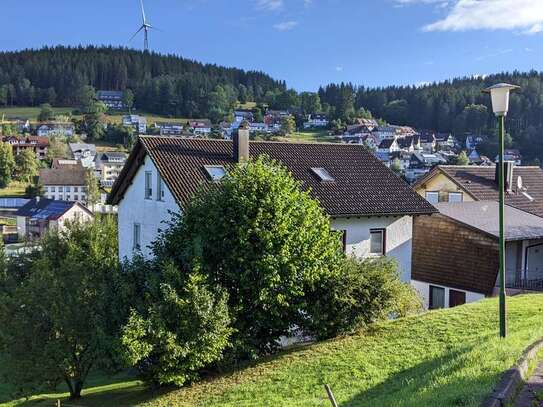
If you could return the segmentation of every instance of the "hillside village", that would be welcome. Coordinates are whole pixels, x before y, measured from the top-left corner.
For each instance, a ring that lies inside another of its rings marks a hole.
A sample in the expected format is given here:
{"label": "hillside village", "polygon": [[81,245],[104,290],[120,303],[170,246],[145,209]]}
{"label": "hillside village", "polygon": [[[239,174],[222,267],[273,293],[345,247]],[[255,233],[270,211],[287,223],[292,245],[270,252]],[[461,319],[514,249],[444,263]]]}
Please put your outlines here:
{"label": "hillside village", "polygon": [[[0,402],[18,402],[27,397],[64,399],[63,389],[71,401],[98,395],[97,405],[135,405],[147,399],[173,406],[188,400],[217,405],[286,405],[335,403],[333,391],[342,402],[360,405],[398,405],[404,399],[416,405],[476,405],[502,395],[496,388],[500,377],[540,335],[540,311],[543,288],[543,170],[533,154],[525,160],[508,133],[504,157],[504,184],[500,187],[499,156],[487,153],[496,141],[495,123],[480,118],[486,106],[469,103],[459,116],[477,113],[479,126],[463,125],[449,132],[406,125],[407,120],[388,122],[362,107],[344,112],[319,100],[319,95],[347,89],[345,84],[298,95],[280,83],[278,92],[253,89],[238,92],[218,85],[208,98],[215,100],[232,90],[225,103],[203,103],[205,116],[149,113],[137,105],[151,102],[125,86],[96,90],[90,85],[79,86],[74,106],[6,106],[0,112],[0,229],[2,236],[0,272],[0,353],[0,378]],[[498,343],[494,309],[502,287],[514,309],[509,320],[514,340]],[[300,107],[284,108],[277,100],[298,97]],[[500,224],[500,197],[504,199],[504,232]],[[470,385],[459,385],[453,375],[465,376]],[[103,389],[85,394],[89,382]],[[54,98],[42,89],[38,94],[45,101]],[[503,353],[497,360],[486,347]],[[279,396],[278,383],[289,390]],[[440,380],[453,383],[440,388]],[[505,271],[503,286],[499,270]]]}

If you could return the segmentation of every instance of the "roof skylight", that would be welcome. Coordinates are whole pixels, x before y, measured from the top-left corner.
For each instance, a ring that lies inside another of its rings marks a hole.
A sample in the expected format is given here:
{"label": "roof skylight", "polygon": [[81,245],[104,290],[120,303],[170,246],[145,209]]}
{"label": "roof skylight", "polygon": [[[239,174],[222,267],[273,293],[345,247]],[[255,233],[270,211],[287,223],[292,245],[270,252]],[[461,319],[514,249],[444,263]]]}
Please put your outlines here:
{"label": "roof skylight", "polygon": [[319,167],[314,167],[310,169],[318,176],[321,181],[326,182],[331,182],[335,181],[335,180],[325,168]]}
{"label": "roof skylight", "polygon": [[219,181],[227,175],[226,170],[223,166],[217,165],[206,165],[204,167],[208,174],[208,175],[212,181],[217,182]]}

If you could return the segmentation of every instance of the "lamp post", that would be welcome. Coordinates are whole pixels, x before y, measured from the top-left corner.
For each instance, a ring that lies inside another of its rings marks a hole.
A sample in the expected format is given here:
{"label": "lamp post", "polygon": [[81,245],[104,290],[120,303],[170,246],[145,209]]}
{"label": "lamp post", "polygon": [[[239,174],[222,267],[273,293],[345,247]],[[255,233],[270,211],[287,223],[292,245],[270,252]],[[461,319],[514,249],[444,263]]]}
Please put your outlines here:
{"label": "lamp post", "polygon": [[499,283],[500,290],[499,297],[499,307],[500,337],[505,338],[507,333],[506,322],[506,303],[505,280],[505,249],[504,226],[504,205],[505,191],[504,168],[504,143],[505,121],[509,106],[509,96],[511,91],[520,88],[517,86],[504,83],[500,83],[487,88],[482,92],[490,93],[492,102],[493,111],[498,120],[499,134],[499,225]]}

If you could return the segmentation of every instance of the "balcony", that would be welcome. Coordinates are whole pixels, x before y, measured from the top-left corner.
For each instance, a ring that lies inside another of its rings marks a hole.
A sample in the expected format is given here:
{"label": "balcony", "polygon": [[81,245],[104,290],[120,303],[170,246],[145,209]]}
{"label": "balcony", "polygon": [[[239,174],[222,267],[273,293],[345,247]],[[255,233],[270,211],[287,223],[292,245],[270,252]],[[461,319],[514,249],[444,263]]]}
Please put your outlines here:
{"label": "balcony", "polygon": [[522,270],[518,271],[509,270],[505,272],[511,277],[509,279],[507,277],[506,288],[510,289],[514,289],[530,291],[539,291],[543,292],[543,271]]}

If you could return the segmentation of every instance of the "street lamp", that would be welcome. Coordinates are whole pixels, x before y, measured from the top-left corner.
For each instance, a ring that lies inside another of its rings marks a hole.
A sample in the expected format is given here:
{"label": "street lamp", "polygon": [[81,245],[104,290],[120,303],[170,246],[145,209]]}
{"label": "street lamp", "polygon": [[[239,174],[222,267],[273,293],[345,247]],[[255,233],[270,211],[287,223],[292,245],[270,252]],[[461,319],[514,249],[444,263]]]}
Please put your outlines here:
{"label": "street lamp", "polygon": [[506,303],[505,280],[505,249],[504,226],[504,204],[505,192],[504,169],[504,142],[505,120],[509,106],[509,96],[511,91],[519,88],[519,86],[504,83],[500,83],[487,88],[482,92],[490,93],[492,102],[493,113],[498,117],[499,137],[499,231],[499,284],[500,288],[499,301],[500,333],[500,337],[506,338]]}

